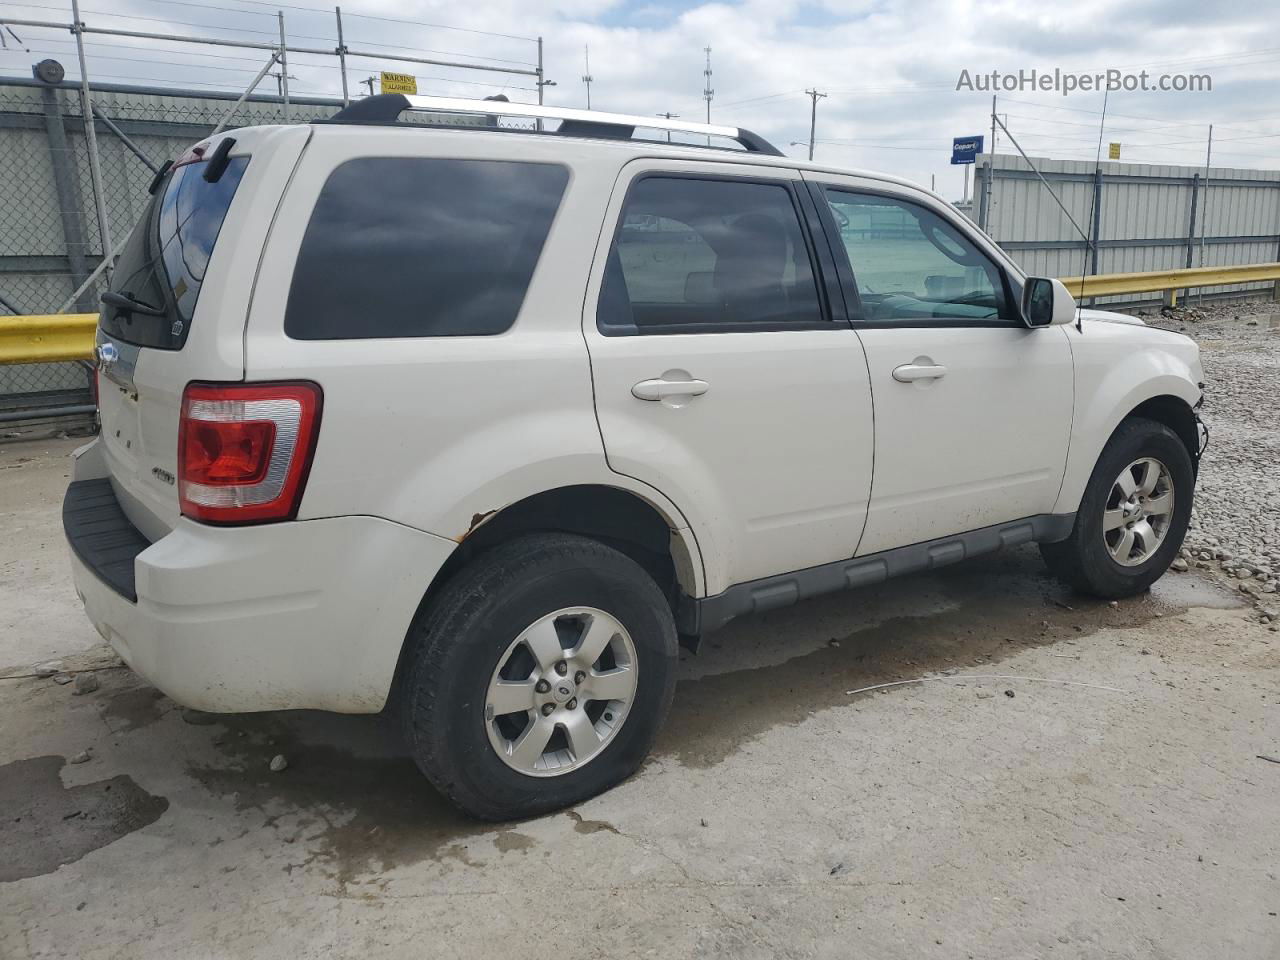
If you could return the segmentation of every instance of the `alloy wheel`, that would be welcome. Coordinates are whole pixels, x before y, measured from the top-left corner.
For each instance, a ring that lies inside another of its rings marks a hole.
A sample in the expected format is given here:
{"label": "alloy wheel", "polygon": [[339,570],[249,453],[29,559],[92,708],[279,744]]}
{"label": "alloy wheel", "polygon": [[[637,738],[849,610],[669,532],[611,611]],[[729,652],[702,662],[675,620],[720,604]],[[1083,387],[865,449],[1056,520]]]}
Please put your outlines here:
{"label": "alloy wheel", "polygon": [[1134,461],[1122,471],[1113,484],[1108,496],[1102,522],[1104,540],[1112,559],[1123,566],[1137,566],[1147,561],[1160,548],[1170,528],[1173,514],[1175,493],[1172,475],[1167,466],[1157,459],[1146,457]]}
{"label": "alloy wheel", "polygon": [[625,721],[636,695],[638,668],[634,643],[623,625],[610,614],[592,607],[564,608],[539,618],[512,641],[500,658],[490,680],[485,700],[484,721],[492,748],[509,767],[529,776],[558,776],[580,768],[602,753]]}

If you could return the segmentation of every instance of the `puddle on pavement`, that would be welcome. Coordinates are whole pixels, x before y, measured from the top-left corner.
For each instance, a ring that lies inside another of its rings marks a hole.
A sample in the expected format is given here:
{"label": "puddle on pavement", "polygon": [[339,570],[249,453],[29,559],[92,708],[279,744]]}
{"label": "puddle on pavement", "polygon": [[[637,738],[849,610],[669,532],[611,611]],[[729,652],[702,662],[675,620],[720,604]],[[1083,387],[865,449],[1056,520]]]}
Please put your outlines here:
{"label": "puddle on pavement", "polygon": [[41,756],[0,765],[0,883],[47,874],[154,822],[170,807],[167,798],[150,795],[126,775],[70,787],[63,786],[60,772],[66,761],[62,756]]}
{"label": "puddle on pavement", "polygon": [[[765,615],[767,630],[734,623],[712,639],[714,645],[699,677],[680,679],[673,709],[654,752],[690,767],[714,767],[754,738],[781,724],[797,725],[815,711],[853,702],[845,691],[875,684],[915,678],[948,669],[968,670],[1001,662],[1025,649],[1077,640],[1099,629],[1137,626],[1160,616],[1172,616],[1192,606],[1234,607],[1241,602],[1202,578],[1171,573],[1155,585],[1150,594],[1121,601],[1116,609],[1103,601],[1076,595],[1047,574],[1033,548],[982,558],[932,574],[894,581],[875,588],[838,594]],[[753,657],[770,661],[747,669],[734,669],[736,631],[765,636],[769,651],[754,643]],[[944,597],[919,616],[902,616],[903,598],[925,591]],[[814,619],[839,625],[842,613],[850,629],[833,631],[825,644],[811,650]],[[787,658],[797,636],[805,636],[806,652]],[[708,671],[711,664],[724,664],[725,672]]]}
{"label": "puddle on pavement", "polygon": [[[1170,574],[1148,596],[1122,601],[1118,607],[1074,595],[1046,574],[1034,550],[1018,550],[875,588],[832,596],[736,624],[711,637],[694,663],[684,665],[673,710],[654,753],[693,767],[715,766],[757,736],[779,724],[800,724],[813,711],[850,702],[846,689],[998,662],[1026,648],[1075,641],[1099,628],[1133,626],[1195,606],[1232,606],[1239,602],[1201,578]],[[188,769],[209,791],[231,797],[239,811],[260,811],[268,828],[292,852],[286,870],[321,869],[345,885],[391,868],[433,858],[475,865],[481,853],[528,854],[540,845],[515,825],[494,825],[469,820],[432,789],[400,747],[392,725],[383,718],[294,712],[214,718],[207,730],[219,753],[217,761]],[[134,729],[152,722],[152,710],[165,710],[140,693],[111,710]],[[617,833],[614,825],[566,812],[577,834]],[[273,774],[268,765],[275,754],[286,756],[288,769]],[[831,629],[814,649],[815,623]]]}
{"label": "puddle on pavement", "polygon": [[[266,818],[265,825],[296,852],[286,871],[319,866],[344,884],[395,866],[431,859],[451,859],[470,864],[474,842],[501,851],[528,851],[536,842],[511,826],[482,823],[464,816],[431,787],[411,759],[398,752],[398,741],[387,719],[302,712],[218,717],[213,742],[230,763],[190,767],[187,771],[212,792],[233,796],[237,810],[259,810]],[[287,758],[288,768],[278,773],[269,771],[270,760],[278,754]]]}
{"label": "puddle on pavement", "polygon": [[119,691],[103,701],[102,713],[108,728],[115,732],[128,732],[154,723],[176,706],[157,689],[147,686],[138,686]]}

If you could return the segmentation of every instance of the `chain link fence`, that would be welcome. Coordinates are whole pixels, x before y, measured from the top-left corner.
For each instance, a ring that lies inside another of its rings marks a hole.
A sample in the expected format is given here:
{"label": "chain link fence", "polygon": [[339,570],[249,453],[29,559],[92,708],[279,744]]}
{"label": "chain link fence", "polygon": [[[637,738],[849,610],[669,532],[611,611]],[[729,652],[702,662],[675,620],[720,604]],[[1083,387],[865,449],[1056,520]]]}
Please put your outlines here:
{"label": "chain link fence", "polygon": [[[459,71],[471,76],[423,79],[489,89],[465,96],[503,93],[508,89],[525,99],[542,98],[542,40],[469,30],[464,34],[515,47],[496,56],[427,50],[370,40],[363,44],[343,40],[342,14],[289,8],[304,24],[291,40],[281,12],[241,14],[279,22],[278,43],[261,36],[262,29],[234,29],[236,38],[158,33],[133,27],[160,21],[117,13],[95,15],[127,21],[94,23],[17,18],[4,11],[0,23],[20,48],[37,41],[58,58],[53,70],[38,69],[32,56],[33,77],[0,77],[0,316],[96,311],[112,259],[149,202],[148,186],[162,165],[219,128],[274,123],[306,123],[332,116],[366,81],[358,76],[370,66]],[[91,370],[87,363],[0,365],[0,423],[91,408]],[[89,69],[87,103],[80,82],[65,78],[61,63],[73,65],[88,45],[107,70],[157,70],[166,62],[132,52],[170,56],[177,67],[189,59],[199,77],[211,69],[247,79],[193,80],[186,87],[104,82]],[[319,89],[342,88],[340,97],[289,96],[290,67]],[[349,15],[359,32],[372,35],[383,21],[397,29],[433,26],[369,15]],[[296,42],[323,44],[330,28],[336,27],[336,46],[295,46]],[[276,96],[255,92],[267,77],[275,78]],[[407,122],[438,123],[442,118],[407,114]],[[334,23],[322,27],[313,17],[332,16]],[[29,5],[33,9],[60,11],[59,5]],[[92,136],[86,130],[86,112],[92,115]]]}
{"label": "chain link fence", "polygon": [[[95,311],[106,281],[102,265],[105,234],[117,248],[146,207],[150,182],[161,165],[213,131],[233,106],[237,96],[159,92],[150,88],[96,87],[91,94],[106,232],[100,227],[79,88],[65,81],[55,86],[16,78],[0,84],[0,312],[16,315]],[[0,366],[0,422],[90,403],[90,372],[87,363]],[[276,98],[258,97],[238,106],[233,125],[280,122],[284,105]],[[333,115],[341,106],[341,101],[292,102],[289,120],[301,123]]]}
{"label": "chain link fence", "polygon": [[[14,315],[95,312],[107,281],[100,267],[104,254],[78,85],[65,81],[54,86],[23,78],[0,81],[0,314]],[[224,121],[231,127],[285,122],[285,104],[279,96],[253,96],[237,105],[238,95],[116,85],[93,86],[91,96],[107,231],[117,251],[147,205],[149,184],[162,164],[213,132]],[[35,417],[49,410],[90,404],[90,369],[85,363],[0,366],[0,423],[17,419],[24,411]],[[288,106],[288,122],[305,123],[330,117],[343,106],[339,99],[292,99]],[[440,118],[410,114],[408,122],[430,123]],[[511,122],[512,126],[529,127],[533,122]]]}

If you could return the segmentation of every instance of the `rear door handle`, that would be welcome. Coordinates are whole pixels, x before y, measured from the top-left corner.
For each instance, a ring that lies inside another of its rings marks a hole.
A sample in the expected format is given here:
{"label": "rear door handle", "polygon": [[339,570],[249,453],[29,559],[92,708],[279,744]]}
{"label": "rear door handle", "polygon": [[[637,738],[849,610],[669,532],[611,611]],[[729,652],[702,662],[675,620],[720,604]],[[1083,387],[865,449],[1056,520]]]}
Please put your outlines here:
{"label": "rear door handle", "polygon": [[705,394],[709,389],[709,384],[705,381],[695,379],[683,380],[671,380],[659,378],[642,381],[634,385],[631,392],[636,398],[649,401],[659,401],[669,397],[682,396],[696,397]]}
{"label": "rear door handle", "polygon": [[898,366],[892,371],[892,375],[895,380],[906,383],[922,380],[939,379],[946,375],[947,371],[946,366],[935,364],[922,364],[912,363]]}

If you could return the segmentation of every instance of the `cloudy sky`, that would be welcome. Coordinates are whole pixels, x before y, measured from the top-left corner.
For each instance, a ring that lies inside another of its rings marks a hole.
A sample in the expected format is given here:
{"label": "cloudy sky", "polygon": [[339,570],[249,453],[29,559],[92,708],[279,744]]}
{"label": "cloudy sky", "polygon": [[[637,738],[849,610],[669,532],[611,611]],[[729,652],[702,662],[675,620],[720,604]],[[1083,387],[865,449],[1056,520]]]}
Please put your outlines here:
{"label": "cloudy sky", "polygon": [[[1210,92],[1119,92],[1110,95],[1103,141],[1120,141],[1124,160],[1203,165],[1208,124],[1214,123],[1214,165],[1280,170],[1280,48],[1272,2],[1149,0],[1038,5],[1006,0],[771,0],[699,3],[694,0],[352,0],[342,10],[347,46],[384,55],[351,60],[351,83],[384,69],[415,73],[420,92],[474,96],[503,91],[515,100],[536,98],[530,77],[396,63],[382,57],[395,53],[525,69],[537,58],[533,37],[544,36],[548,103],[585,106],[584,51],[589,47],[592,107],[646,115],[666,111],[703,120],[704,47],[712,47],[712,121],[751,127],[797,157],[807,149],[811,87],[828,94],[818,105],[817,157],[836,164],[893,171],[958,198],[961,169],[949,165],[950,138],[990,132],[991,93],[956,90],[959,75],[1059,69],[1085,74],[1107,71],[1210,75]],[[283,9],[290,44],[327,48],[335,44],[334,12],[320,0],[292,0],[286,5],[248,0],[83,0],[82,17],[90,26],[266,42],[277,36],[276,10]],[[258,51],[97,36],[87,46],[90,76],[115,82],[240,91],[264,61]],[[1097,149],[1103,96],[1095,92],[1058,93],[1000,92],[997,112],[1031,155],[1092,160]],[[0,54],[0,75],[27,75],[31,61],[57,56],[76,77],[74,47],[63,31],[18,26]],[[341,84],[333,57],[291,57],[294,94],[338,96]],[[67,22],[69,5],[62,0],[4,1],[0,17]],[[1012,149],[1001,133],[1001,153]]]}

